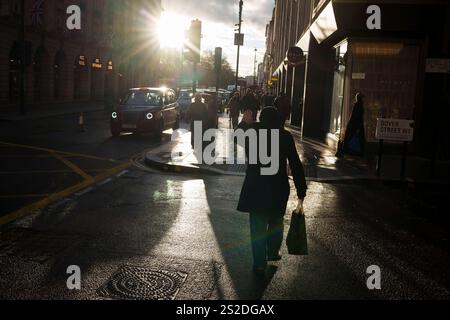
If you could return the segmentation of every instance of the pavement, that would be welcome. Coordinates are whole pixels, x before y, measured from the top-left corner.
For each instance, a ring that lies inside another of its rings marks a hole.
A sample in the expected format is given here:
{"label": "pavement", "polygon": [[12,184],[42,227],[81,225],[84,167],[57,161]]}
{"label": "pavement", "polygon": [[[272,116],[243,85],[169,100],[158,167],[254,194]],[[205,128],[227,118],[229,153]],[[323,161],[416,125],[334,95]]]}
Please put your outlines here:
{"label": "pavement", "polygon": [[[218,174],[241,176],[245,176],[246,167],[242,159],[243,149],[239,146],[232,157],[228,151],[224,131],[230,127],[229,119],[222,115],[219,119],[219,126],[214,143],[218,162],[225,164],[205,165],[194,152],[190,143],[191,133],[186,130],[182,130],[173,135],[171,140],[157,148],[149,151],[146,155],[145,162],[148,166],[160,170],[181,173],[189,173]],[[307,181],[329,182],[359,180],[380,181],[403,181],[410,182],[414,180],[401,178],[394,172],[386,172],[380,177],[376,176],[376,171],[373,163],[359,157],[347,157],[341,160],[335,156],[335,151],[325,144],[317,140],[301,137],[297,130],[287,129],[292,133],[305,170]],[[183,129],[187,129],[186,123]]]}
{"label": "pavement", "polygon": [[[234,300],[385,299],[450,299],[450,223],[444,207],[434,206],[429,188],[413,190],[397,185],[369,183],[365,180],[342,180],[332,183],[311,179],[305,205],[309,250],[309,255],[302,257],[290,256],[283,244],[281,261],[272,263],[264,278],[254,277],[252,267],[248,215],[235,211],[243,181],[243,175],[207,174],[197,171],[183,174],[153,170],[144,164],[144,157],[153,150],[164,149],[171,136],[171,131],[166,132],[163,142],[147,135],[124,135],[118,138],[110,138],[108,116],[98,112],[87,114],[86,132],[78,132],[76,115],[9,123],[1,126],[0,165],[3,171],[0,186],[1,208],[16,200],[14,211],[29,207],[16,196],[37,192],[49,202],[0,224],[0,299],[100,300],[131,299],[148,299],[155,296],[164,299],[187,300]],[[320,150],[322,145],[299,143],[306,168],[316,162],[333,167],[331,153],[317,158],[309,155],[309,150]],[[381,290],[369,290],[367,286],[367,268],[375,264],[381,269]],[[69,266],[78,266],[81,273],[81,290],[70,290],[67,286]],[[88,180],[81,172],[93,177],[106,173],[97,181],[88,183],[84,189],[62,195],[58,192]],[[294,186],[291,181],[291,196],[285,221],[285,232],[289,228],[291,212],[296,204]],[[434,195],[438,199],[446,199],[449,189],[437,188]],[[112,172],[108,170],[125,163],[128,167]],[[1,217],[11,217],[8,209]]]}

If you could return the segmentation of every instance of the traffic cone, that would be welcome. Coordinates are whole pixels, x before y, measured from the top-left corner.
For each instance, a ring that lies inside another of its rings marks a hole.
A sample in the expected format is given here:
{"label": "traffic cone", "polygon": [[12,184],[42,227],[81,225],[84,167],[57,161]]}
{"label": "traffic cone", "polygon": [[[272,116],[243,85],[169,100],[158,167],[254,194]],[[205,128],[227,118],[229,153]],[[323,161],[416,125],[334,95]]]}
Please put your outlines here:
{"label": "traffic cone", "polygon": [[78,123],[80,132],[84,132],[86,131],[84,125],[84,116],[83,112],[80,112]]}

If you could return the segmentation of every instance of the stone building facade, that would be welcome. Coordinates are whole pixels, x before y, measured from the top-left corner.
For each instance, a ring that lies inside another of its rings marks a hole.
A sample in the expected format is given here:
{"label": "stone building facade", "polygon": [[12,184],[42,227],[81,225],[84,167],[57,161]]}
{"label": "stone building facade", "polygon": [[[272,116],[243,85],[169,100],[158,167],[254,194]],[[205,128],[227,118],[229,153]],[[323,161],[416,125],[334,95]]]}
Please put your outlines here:
{"label": "stone building facade", "polygon": [[[437,152],[449,159],[449,132],[445,123],[449,122],[450,82],[449,66],[450,62],[449,40],[450,36],[450,6],[448,1],[434,0],[381,0],[371,3],[361,0],[276,0],[272,20],[268,23],[266,32],[267,50],[264,65],[266,83],[276,94],[285,93],[290,97],[293,105],[290,123],[304,135],[325,140],[334,146],[343,138],[352,110],[355,94],[360,91],[366,96],[365,111],[365,124],[368,142],[376,143],[375,131],[378,117],[415,120],[415,139],[410,151],[433,157]],[[381,9],[381,29],[368,29],[367,22],[369,15],[367,9],[373,3]],[[287,50],[295,46],[300,47],[305,55],[303,62],[294,66],[287,62]],[[436,69],[436,60],[441,67]]]}
{"label": "stone building facade", "polygon": [[[93,1],[83,0],[25,0],[25,98],[28,108],[44,108],[51,104],[60,104],[63,108],[65,103],[92,101],[100,101],[108,97],[116,97],[129,87],[155,84],[159,64],[159,41],[156,32],[161,10],[161,0],[97,0]],[[0,77],[0,109],[14,110],[17,106],[19,95],[21,52],[20,28],[21,0],[0,0]],[[65,24],[69,15],[66,11],[70,5],[78,5],[81,9],[81,30],[69,30]]]}

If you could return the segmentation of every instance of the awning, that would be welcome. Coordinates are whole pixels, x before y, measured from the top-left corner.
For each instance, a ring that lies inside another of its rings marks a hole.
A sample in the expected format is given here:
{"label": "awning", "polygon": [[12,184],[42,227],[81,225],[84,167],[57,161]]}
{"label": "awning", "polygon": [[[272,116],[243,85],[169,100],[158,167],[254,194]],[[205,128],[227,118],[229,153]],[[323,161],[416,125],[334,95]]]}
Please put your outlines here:
{"label": "awning", "polygon": [[[325,40],[338,30],[338,28],[333,6],[333,2],[329,2],[327,6],[325,7],[317,18],[312,24],[310,28],[311,32],[317,40],[319,44]],[[309,47],[309,42],[308,45]]]}
{"label": "awning", "polygon": [[[372,34],[378,30],[368,30],[367,25],[368,14],[367,9],[370,4],[365,0],[330,0],[316,16],[314,21],[296,45],[302,49],[306,54],[309,50],[310,38],[312,34],[319,44],[330,38],[343,38],[353,35],[363,36],[367,34]],[[383,33],[392,32],[395,34],[401,33],[416,34],[421,35],[439,30],[445,20],[445,16],[448,0],[417,0],[412,4],[403,0],[379,0],[377,2],[380,7],[382,14],[382,29]],[[285,68],[284,62],[281,63],[272,75],[275,75],[280,72]]]}
{"label": "awning", "polygon": [[306,54],[309,50],[310,40],[311,33],[309,28],[304,34],[297,44],[295,45],[298,47],[300,47]]}

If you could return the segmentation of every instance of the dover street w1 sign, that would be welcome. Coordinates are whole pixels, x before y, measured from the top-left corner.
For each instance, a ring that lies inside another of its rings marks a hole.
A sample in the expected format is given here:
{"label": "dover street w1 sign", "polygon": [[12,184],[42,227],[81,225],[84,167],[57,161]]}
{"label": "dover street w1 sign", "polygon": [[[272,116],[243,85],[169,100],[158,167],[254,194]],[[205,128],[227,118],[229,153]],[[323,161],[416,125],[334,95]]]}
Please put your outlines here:
{"label": "dover street w1 sign", "polygon": [[410,120],[396,119],[388,119],[378,118],[377,121],[376,139],[381,140],[408,142],[412,142],[414,137],[414,121]]}

